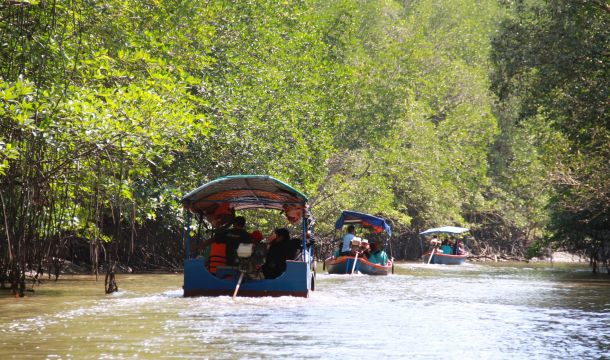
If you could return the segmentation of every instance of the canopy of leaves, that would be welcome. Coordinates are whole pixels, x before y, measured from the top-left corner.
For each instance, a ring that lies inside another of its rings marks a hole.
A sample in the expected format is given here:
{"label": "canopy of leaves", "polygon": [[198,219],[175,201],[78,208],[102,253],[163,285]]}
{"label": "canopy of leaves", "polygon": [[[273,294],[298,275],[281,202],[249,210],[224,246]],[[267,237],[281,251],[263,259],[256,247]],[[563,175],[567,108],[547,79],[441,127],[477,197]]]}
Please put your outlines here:
{"label": "canopy of leaves", "polygon": [[218,176],[251,173],[272,175],[309,194],[319,234],[329,235],[341,210],[348,209],[385,216],[398,228],[412,234],[435,225],[461,225],[482,229],[481,214],[494,214],[532,238],[545,234],[550,200],[558,219],[565,219],[566,204],[579,204],[581,210],[568,213],[594,222],[596,211],[607,211],[607,203],[589,193],[591,187],[608,196],[608,118],[608,18],[595,1],[502,5],[495,1],[434,0],[406,1],[383,0],[213,1],[202,2],[177,0],[88,2],[59,0],[54,2],[10,1],[0,6],[0,192],[4,219],[0,223],[3,265],[31,267],[58,256],[61,242],[75,237],[89,243],[112,242],[111,255],[126,262],[153,261],[177,262],[181,255],[180,237],[184,227],[178,199],[188,191]]}
{"label": "canopy of leaves", "polygon": [[[610,9],[604,1],[533,1],[520,3],[513,8],[514,14],[502,24],[500,33],[494,40],[494,65],[493,88],[503,102],[508,136],[512,137],[513,159],[508,167],[520,164],[527,159],[535,178],[544,178],[546,184],[553,186],[553,192],[540,188],[547,195],[551,211],[551,239],[571,249],[586,251],[593,261],[607,262],[610,257],[609,229],[610,199],[610,88]],[[522,149],[536,152],[523,158],[516,147],[522,145]],[[546,200],[544,198],[528,195],[524,199]],[[531,183],[526,188],[537,190],[535,184]]]}

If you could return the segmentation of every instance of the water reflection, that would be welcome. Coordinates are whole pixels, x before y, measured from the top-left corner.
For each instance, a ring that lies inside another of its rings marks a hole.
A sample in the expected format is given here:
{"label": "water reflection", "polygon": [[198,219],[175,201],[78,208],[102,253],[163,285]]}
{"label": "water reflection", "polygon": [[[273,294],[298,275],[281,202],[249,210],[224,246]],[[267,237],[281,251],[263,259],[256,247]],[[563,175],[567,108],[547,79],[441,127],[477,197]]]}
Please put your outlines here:
{"label": "water reflection", "polygon": [[449,266],[413,264],[398,264],[395,275],[385,277],[318,275],[317,290],[309,299],[293,298],[181,298],[181,275],[122,276],[119,281],[122,291],[112,296],[101,295],[103,285],[85,277],[47,284],[27,299],[0,299],[3,317],[0,321],[0,358],[124,359],[129,358],[209,358],[222,359],[245,358],[349,358],[374,357],[435,359],[440,358],[601,358],[610,356],[610,279],[606,276],[593,276],[586,269],[481,265]]}

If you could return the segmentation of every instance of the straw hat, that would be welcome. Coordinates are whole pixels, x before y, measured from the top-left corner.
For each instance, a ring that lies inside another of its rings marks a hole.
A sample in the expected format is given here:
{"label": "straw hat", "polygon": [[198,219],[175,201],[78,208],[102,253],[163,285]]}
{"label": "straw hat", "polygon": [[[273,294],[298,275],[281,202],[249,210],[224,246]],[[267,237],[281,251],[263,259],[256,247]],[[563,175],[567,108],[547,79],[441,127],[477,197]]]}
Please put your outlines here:
{"label": "straw hat", "polygon": [[351,241],[351,244],[356,245],[360,245],[360,244],[362,240],[362,239],[358,237],[354,237]]}

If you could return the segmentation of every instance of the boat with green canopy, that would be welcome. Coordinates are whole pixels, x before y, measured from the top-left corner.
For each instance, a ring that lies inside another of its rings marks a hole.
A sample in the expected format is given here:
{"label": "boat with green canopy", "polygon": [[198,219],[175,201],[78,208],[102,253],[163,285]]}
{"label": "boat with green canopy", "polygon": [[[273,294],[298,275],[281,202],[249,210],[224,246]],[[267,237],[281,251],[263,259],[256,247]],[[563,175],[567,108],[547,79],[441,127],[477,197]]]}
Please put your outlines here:
{"label": "boat with green canopy", "polygon": [[[307,297],[314,286],[314,272],[312,268],[311,250],[307,244],[307,230],[313,219],[309,210],[307,196],[289,185],[273,177],[265,175],[234,175],[219,178],[209,182],[186,194],[181,201],[186,213],[187,230],[185,237],[184,286],[184,296],[205,296],[234,295],[241,296],[292,296]],[[210,249],[201,249],[201,244],[207,244],[210,236],[218,236],[235,217],[235,212],[247,209],[267,209],[281,212],[289,223],[300,228],[301,236],[295,240],[300,250],[296,258],[285,260],[285,272],[274,278],[265,278],[261,276],[260,267],[253,262],[256,246],[248,241],[240,242],[237,250],[238,266],[215,266],[211,269]]]}

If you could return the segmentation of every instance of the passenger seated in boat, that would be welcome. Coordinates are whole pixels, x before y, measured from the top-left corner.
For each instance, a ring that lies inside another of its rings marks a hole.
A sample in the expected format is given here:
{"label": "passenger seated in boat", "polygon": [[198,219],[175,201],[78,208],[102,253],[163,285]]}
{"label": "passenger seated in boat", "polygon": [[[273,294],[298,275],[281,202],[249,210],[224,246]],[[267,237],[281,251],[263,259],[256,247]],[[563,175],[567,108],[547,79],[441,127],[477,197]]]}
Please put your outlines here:
{"label": "passenger seated in boat", "polygon": [[355,229],[354,225],[349,225],[347,228],[347,234],[344,235],[342,241],[343,239],[341,251],[341,255],[349,255],[351,251],[351,241],[356,237],[355,234]]}
{"label": "passenger seated in boat", "polygon": [[464,246],[464,245],[461,240],[458,240],[457,245],[457,255],[462,255],[466,254],[466,252]]}
{"label": "passenger seated in boat", "polygon": [[296,255],[296,249],[290,239],[290,235],[288,229],[284,228],[274,229],[274,232],[268,239],[270,243],[267,253],[264,265],[262,267],[263,273],[266,279],[271,279],[276,278],[282,274],[286,269],[286,260],[292,260]]}
{"label": "passenger seated in boat", "polygon": [[362,257],[367,258],[370,256],[370,247],[369,242],[367,239],[363,239],[362,238],[360,247],[361,255]]}
{"label": "passenger seated in boat", "polygon": [[368,258],[368,261],[375,264],[379,264],[386,267],[388,261],[388,257],[386,253],[383,249],[383,240],[378,240],[371,243],[371,249],[370,254]]}
{"label": "passenger seated in boat", "polygon": [[448,239],[445,239],[442,243],[440,249],[443,253],[444,254],[451,254],[452,252],[452,247]]}
{"label": "passenger seated in boat", "polygon": [[249,234],[245,229],[245,218],[240,216],[234,218],[232,222],[233,227],[230,229],[221,228],[217,230],[215,235],[202,244],[202,248],[206,248],[209,244],[210,250],[207,266],[210,273],[215,274],[218,266],[237,266],[238,264],[237,249],[240,243],[251,243],[252,241]]}
{"label": "passenger seated in boat", "polygon": [[[205,254],[206,262],[206,266],[211,273],[215,275],[217,267],[221,266],[222,267],[227,266],[226,241],[225,235],[232,221],[232,217],[223,219],[223,223],[219,229],[218,227],[210,238],[203,242],[198,250]],[[209,246],[209,253],[207,250]]]}
{"label": "passenger seated in boat", "polygon": [[239,216],[234,218],[233,227],[225,232],[223,236],[224,236],[226,245],[226,250],[227,266],[237,266],[238,264],[237,249],[240,243],[247,243],[245,244],[253,243],[249,233],[245,229],[246,222],[245,217]]}
{"label": "passenger seated in boat", "polygon": [[363,257],[362,253],[361,248],[362,239],[358,237],[354,237],[351,241],[351,246],[350,251],[347,256],[354,256],[358,255],[358,257]]}
{"label": "passenger seated in boat", "polygon": [[215,274],[218,267],[222,267],[227,265],[226,252],[226,244],[223,237],[218,236],[211,239],[214,241],[210,245],[210,251],[207,259],[207,266],[210,273]]}
{"label": "passenger seated in boat", "polygon": [[261,231],[255,230],[250,235],[252,239],[253,244],[253,248],[252,257],[256,268],[259,272],[261,269],[263,264],[264,264],[267,252],[267,244],[263,242],[264,236]]}

